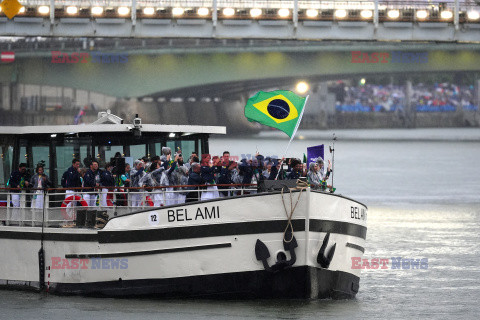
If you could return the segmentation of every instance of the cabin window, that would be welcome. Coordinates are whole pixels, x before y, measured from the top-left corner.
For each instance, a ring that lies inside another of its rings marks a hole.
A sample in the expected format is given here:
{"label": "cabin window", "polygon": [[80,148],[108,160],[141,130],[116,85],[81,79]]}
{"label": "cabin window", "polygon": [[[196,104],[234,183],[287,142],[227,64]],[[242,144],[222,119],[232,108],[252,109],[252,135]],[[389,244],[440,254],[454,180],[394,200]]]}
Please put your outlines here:
{"label": "cabin window", "polygon": [[[22,146],[20,147],[19,160],[19,164],[22,163],[26,163],[28,166],[28,157],[27,150],[26,146]],[[30,167],[29,169],[31,169]]]}
{"label": "cabin window", "polygon": [[147,153],[145,144],[141,144],[137,145],[131,145],[129,146],[130,150],[130,158],[131,156],[134,160],[143,158]]}
{"label": "cabin window", "polygon": [[192,153],[192,152],[196,151],[196,141],[194,140],[183,140],[185,141],[181,141],[181,149],[184,161],[187,161],[190,156]]}
{"label": "cabin window", "polygon": [[177,151],[175,142],[177,141],[167,141],[166,144],[166,146],[170,148],[172,152],[172,159],[173,161],[173,156],[176,152]]}
{"label": "cabin window", "polygon": [[64,140],[63,145],[55,145],[56,167],[56,178],[54,173],[51,174],[51,179],[57,181],[57,185],[60,185],[61,178],[63,174],[72,164],[72,160],[75,158],[79,159],[83,168],[86,162],[91,156],[91,140],[87,138],[73,138]]}
{"label": "cabin window", "polygon": [[[60,181],[63,174],[71,165],[72,167],[72,161],[74,157],[74,146],[57,146],[56,149],[56,161],[57,161],[56,165],[58,174],[57,179],[57,185],[61,185]],[[83,163],[81,159],[79,160]]]}
{"label": "cabin window", "polygon": [[103,167],[108,162],[110,162],[111,158],[114,158],[116,153],[118,152],[123,156],[124,151],[123,146],[117,146],[108,145],[104,146],[99,146],[95,147],[95,154],[100,166]]}
{"label": "cabin window", "polygon": [[50,161],[49,146],[33,146],[32,149],[32,156],[33,164],[32,162],[33,168],[32,173],[34,173],[37,165],[41,163],[44,167],[44,171],[47,176],[51,176],[50,171]]}
{"label": "cabin window", "polygon": [[178,148],[180,148],[185,161],[189,160],[188,159],[194,151],[199,152],[200,140],[201,139],[197,139],[193,140],[171,140],[166,142],[167,147],[170,147],[173,155],[177,152]]}

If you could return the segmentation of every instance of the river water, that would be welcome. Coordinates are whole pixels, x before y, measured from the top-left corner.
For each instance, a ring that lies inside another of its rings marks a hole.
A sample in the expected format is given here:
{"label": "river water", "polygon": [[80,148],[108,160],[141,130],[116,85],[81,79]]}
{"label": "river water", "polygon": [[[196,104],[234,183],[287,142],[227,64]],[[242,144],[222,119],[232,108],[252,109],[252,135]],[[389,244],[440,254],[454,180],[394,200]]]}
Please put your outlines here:
{"label": "river water", "polygon": [[[417,318],[440,319],[454,318],[463,319],[478,319],[480,292],[480,130],[429,129],[404,131],[384,130],[354,131],[338,131],[335,147],[334,182],[337,192],[359,200],[369,207],[367,241],[365,258],[390,259],[400,257],[406,259],[428,259],[428,269],[393,269],[391,263],[388,269],[362,269],[359,292],[355,300],[286,301],[282,300],[231,301],[126,299],[43,296],[35,293],[0,291],[0,319],[230,319],[382,319]],[[258,150],[265,155],[281,155],[289,139],[273,134],[263,134],[255,137],[244,137],[240,139],[214,138],[210,144],[211,154],[219,154],[228,149],[232,155],[253,154]],[[295,140],[286,156],[302,157],[308,145],[331,144],[329,132],[299,132],[300,140]]]}

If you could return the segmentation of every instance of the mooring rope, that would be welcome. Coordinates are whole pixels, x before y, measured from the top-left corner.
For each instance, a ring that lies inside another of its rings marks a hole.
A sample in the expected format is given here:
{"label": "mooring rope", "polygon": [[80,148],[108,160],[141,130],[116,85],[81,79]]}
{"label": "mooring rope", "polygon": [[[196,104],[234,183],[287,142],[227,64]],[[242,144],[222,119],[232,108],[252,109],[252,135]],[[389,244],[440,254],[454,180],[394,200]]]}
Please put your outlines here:
{"label": "mooring rope", "polygon": [[[291,209],[289,214],[287,210],[284,198],[284,189],[283,187],[281,191],[282,201],[283,205],[288,222],[286,227],[283,233],[283,240],[285,243],[289,243],[293,240],[294,236],[294,231],[291,219],[296,208],[302,193],[304,189],[307,189],[304,187],[299,187],[300,191],[297,199],[294,206],[293,204],[293,200],[292,191],[293,190],[289,189],[290,195],[290,205]],[[286,233],[289,227],[291,228],[291,237],[288,241],[286,238]]]}

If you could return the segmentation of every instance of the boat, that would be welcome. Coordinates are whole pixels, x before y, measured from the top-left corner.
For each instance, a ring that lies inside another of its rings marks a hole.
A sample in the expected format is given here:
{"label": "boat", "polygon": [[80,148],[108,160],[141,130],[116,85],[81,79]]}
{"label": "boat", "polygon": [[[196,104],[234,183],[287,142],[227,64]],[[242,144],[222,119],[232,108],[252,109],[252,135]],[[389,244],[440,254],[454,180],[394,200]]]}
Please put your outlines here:
{"label": "boat", "polygon": [[[119,151],[127,162],[145,155],[159,154],[161,147],[181,148],[184,154],[209,152],[208,138],[213,134],[226,134],[226,127],[142,124],[139,118],[128,124],[110,114],[103,114],[97,123],[81,125],[0,127],[0,204],[0,288],[33,290],[62,295],[87,295],[117,297],[130,296],[226,298],[258,298],[343,299],[354,298],[359,291],[360,269],[352,267],[352,261],[363,257],[366,238],[367,207],[360,202],[339,194],[316,190],[296,182],[269,181],[257,189],[250,186],[226,186],[232,196],[199,201],[172,204],[156,207],[148,200],[153,190],[114,190],[115,199],[106,206],[84,207],[81,190],[69,201],[60,185],[62,173],[70,166],[72,158],[84,159],[93,156],[107,162]],[[41,160],[45,160],[45,171],[55,185],[43,193],[43,208],[34,208],[31,203],[39,191],[7,189],[6,183],[11,171],[24,161],[31,170]],[[119,205],[118,197],[121,192],[136,192],[143,195],[141,207],[132,207],[130,202]],[[14,208],[12,201],[13,194],[20,195],[20,205]],[[96,224],[104,216],[104,225]]]}

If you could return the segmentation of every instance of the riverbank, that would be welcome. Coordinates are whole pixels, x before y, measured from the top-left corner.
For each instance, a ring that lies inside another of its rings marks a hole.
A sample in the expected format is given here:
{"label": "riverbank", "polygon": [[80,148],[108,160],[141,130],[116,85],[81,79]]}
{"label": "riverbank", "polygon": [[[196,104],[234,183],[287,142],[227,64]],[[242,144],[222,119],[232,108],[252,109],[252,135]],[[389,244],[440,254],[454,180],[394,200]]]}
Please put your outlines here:
{"label": "riverbank", "polygon": [[[327,141],[332,140],[334,133],[338,140],[351,141],[430,141],[469,141],[476,142],[480,141],[480,128],[417,128],[415,129],[341,129],[319,130],[299,130],[296,135],[295,140],[316,140]],[[257,139],[281,139],[285,140],[289,138],[283,133],[277,130],[273,131],[263,131],[256,135],[248,136]]]}

